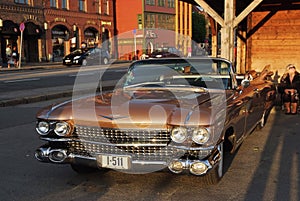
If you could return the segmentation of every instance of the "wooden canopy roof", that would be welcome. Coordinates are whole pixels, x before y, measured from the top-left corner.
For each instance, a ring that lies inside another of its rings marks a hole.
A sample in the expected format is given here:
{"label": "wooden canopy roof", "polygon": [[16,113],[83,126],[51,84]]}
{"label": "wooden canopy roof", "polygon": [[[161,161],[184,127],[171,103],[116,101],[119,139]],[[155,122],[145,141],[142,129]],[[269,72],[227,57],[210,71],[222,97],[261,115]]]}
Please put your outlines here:
{"label": "wooden canopy roof", "polygon": [[[300,9],[300,1],[298,0],[263,0],[260,4],[254,11],[263,11],[282,10],[293,10]],[[226,1],[216,0],[204,0],[204,1],[221,16],[224,11],[224,2]],[[238,0],[240,1],[236,1],[236,13],[237,15],[241,13],[245,8],[253,2],[256,0]],[[180,0],[182,1],[190,3],[196,5],[198,5],[197,1],[195,0]]]}
{"label": "wooden canopy roof", "polygon": [[[235,28],[244,29],[244,31],[249,31],[247,28],[247,23],[241,23],[247,21],[247,16],[253,12],[270,11],[270,16],[271,16],[278,11],[287,10],[300,10],[300,0],[179,0],[182,1],[187,2],[192,4],[201,6],[208,15],[213,19],[220,25],[221,29],[221,57],[228,59],[234,62],[234,54],[235,32],[234,34]],[[256,30],[251,30],[252,34]],[[269,19],[266,17],[265,21]]]}

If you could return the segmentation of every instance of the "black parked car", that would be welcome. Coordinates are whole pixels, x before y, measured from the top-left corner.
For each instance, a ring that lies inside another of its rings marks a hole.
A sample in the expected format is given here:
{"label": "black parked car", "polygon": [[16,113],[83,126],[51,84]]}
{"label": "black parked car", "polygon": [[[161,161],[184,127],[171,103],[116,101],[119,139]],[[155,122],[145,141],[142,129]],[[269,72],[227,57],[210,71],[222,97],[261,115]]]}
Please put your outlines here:
{"label": "black parked car", "polygon": [[63,65],[86,65],[86,57],[87,57],[89,53],[88,54],[88,50],[86,51],[85,51],[81,49],[77,49],[75,50],[69,54],[64,57],[63,60]]}
{"label": "black parked car", "polygon": [[64,57],[63,60],[63,65],[70,65],[68,66],[75,65],[89,65],[104,64],[108,64],[109,61],[111,57],[107,50],[105,50],[95,47],[97,48],[92,48],[87,50],[79,49],[77,49]]}
{"label": "black parked car", "polygon": [[159,58],[176,57],[182,57],[183,55],[183,53],[179,50],[174,47],[166,47],[162,48],[159,48],[157,49],[149,55],[148,54],[149,58]]}
{"label": "black parked car", "polygon": [[95,65],[104,64],[108,64],[111,58],[111,56],[107,50],[100,48],[94,48],[89,50],[89,54],[87,58],[86,59],[86,65]]}

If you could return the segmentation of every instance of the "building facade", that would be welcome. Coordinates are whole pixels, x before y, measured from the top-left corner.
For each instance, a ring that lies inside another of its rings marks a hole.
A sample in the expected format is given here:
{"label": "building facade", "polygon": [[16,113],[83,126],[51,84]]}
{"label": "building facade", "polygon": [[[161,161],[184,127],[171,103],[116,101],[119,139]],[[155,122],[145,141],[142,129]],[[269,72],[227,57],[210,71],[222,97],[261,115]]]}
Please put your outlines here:
{"label": "building facade", "polygon": [[192,29],[192,24],[191,16],[192,12],[191,5],[177,0],[134,0],[128,1],[116,0],[116,24],[119,58],[129,60],[133,58],[138,50],[138,56],[144,53],[150,53],[159,48],[166,47],[174,47],[181,50],[182,52],[187,53],[187,45],[191,46],[191,41],[186,39],[189,35],[191,39]]}
{"label": "building facade", "polygon": [[192,13],[193,9],[192,4],[187,3],[182,1],[176,0],[175,3],[176,12],[175,31],[177,33],[176,38],[176,46],[182,51],[184,55],[188,55],[192,48]]}
{"label": "building facade", "polygon": [[[114,17],[114,0],[24,0],[9,0],[0,2],[0,33],[1,59],[2,63],[7,63],[5,50],[7,45],[16,46],[24,62],[60,61],[64,55],[69,53],[72,49],[80,48],[83,44],[87,47],[102,46],[107,49],[113,54]],[[21,31],[21,24],[25,25],[25,29]]]}
{"label": "building facade", "polygon": [[[20,53],[22,57],[25,61],[36,62],[45,55],[43,54],[44,40],[44,34],[45,34],[43,26],[45,19],[43,13],[43,2],[38,0],[8,0],[4,2],[6,3],[0,2],[0,27],[1,59],[2,63],[6,63],[6,55],[5,51],[7,45],[16,46],[19,48],[22,40],[22,49]],[[23,37],[21,39],[21,33],[20,26],[24,22],[25,28],[22,32]]]}
{"label": "building facade", "polygon": [[[5,50],[7,45],[17,46],[23,62],[61,61],[64,55],[77,48],[100,46],[109,50],[113,57],[120,58],[127,54],[126,59],[132,59],[138,49],[141,53],[149,53],[160,47],[176,47],[186,54],[191,41],[182,36],[187,36],[191,39],[191,5],[178,0],[132,0],[128,1],[120,0],[8,0],[0,3],[0,28],[1,62],[5,63],[6,57]],[[21,31],[19,25],[24,24],[25,29]]]}
{"label": "building facade", "polygon": [[113,17],[113,0],[107,0],[51,0],[49,1],[45,1],[44,9],[46,37],[46,51],[47,59],[54,61],[58,61],[62,59],[62,57],[71,51],[78,48],[85,47],[104,46],[102,47],[112,52],[112,39],[114,34]]}

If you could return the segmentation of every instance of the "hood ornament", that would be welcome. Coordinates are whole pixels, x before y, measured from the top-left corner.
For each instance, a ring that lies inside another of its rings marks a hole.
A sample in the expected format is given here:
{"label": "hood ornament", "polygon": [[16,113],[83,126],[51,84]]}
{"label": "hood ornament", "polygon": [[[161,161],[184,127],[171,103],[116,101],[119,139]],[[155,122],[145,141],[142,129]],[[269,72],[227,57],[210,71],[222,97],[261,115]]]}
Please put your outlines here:
{"label": "hood ornament", "polygon": [[107,119],[111,120],[115,120],[120,119],[128,118],[128,116],[114,115],[108,115],[110,116],[102,115],[98,115],[100,116]]}

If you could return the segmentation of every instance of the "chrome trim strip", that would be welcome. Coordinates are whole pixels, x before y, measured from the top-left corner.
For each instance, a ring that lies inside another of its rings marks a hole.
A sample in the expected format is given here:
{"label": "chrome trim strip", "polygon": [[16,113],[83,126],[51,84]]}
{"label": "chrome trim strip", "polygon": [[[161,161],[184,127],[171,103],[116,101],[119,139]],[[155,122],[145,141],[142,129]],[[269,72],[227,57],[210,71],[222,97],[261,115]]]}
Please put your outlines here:
{"label": "chrome trim strip", "polygon": [[161,161],[144,161],[136,160],[132,160],[132,164],[147,165],[163,165],[167,166],[167,162]]}
{"label": "chrome trim strip", "polygon": [[161,147],[170,146],[168,147],[173,148],[180,149],[190,151],[195,151],[202,150],[206,151],[213,150],[214,148],[214,146],[204,147],[188,147],[180,145],[174,145],[165,143],[163,144],[146,144],[148,143],[140,144],[118,144],[106,143],[90,141],[81,139],[69,138],[59,138],[61,139],[55,138],[49,138],[41,137],[41,141],[42,140],[53,142],[70,142],[74,141],[75,142],[79,142],[95,144],[109,146],[130,146],[141,147],[146,146],[153,147],[157,146]]}
{"label": "chrome trim strip", "polygon": [[140,143],[128,143],[120,144],[106,143],[91,141],[82,139],[68,138],[60,138],[62,139],[54,138],[47,138],[41,137],[42,140],[53,142],[72,142],[72,141],[76,142],[80,142],[94,144],[110,146],[132,146],[137,147],[144,146],[153,147],[157,146],[159,147],[163,147],[167,146],[167,143],[162,144],[158,144]]}
{"label": "chrome trim strip", "polygon": [[68,158],[74,159],[75,158],[79,158],[88,160],[92,160],[96,161],[96,157],[91,157],[79,155],[71,153],[71,154],[68,155]]}

